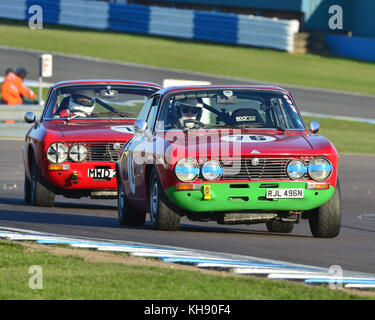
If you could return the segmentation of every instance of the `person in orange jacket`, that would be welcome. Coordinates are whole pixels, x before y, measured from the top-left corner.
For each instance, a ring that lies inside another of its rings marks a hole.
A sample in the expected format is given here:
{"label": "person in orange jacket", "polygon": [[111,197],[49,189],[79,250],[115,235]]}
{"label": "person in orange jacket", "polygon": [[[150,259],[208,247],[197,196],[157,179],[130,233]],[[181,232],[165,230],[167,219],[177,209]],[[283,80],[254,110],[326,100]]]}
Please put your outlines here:
{"label": "person in orange jacket", "polygon": [[9,69],[7,70],[8,74],[7,74],[1,87],[1,91],[2,101],[4,104],[13,105],[23,104],[25,102],[31,102],[36,101],[36,94],[24,84],[24,79],[28,73],[24,68],[20,67],[16,69],[14,73]]}
{"label": "person in orange jacket", "polygon": [[[3,94],[7,95],[7,87],[15,78],[16,76],[13,69],[11,68],[9,68],[5,71],[3,83],[1,84],[1,96],[5,95]],[[7,103],[2,97],[2,99],[1,103],[3,104],[7,104]],[[6,83],[5,86],[3,84]]]}

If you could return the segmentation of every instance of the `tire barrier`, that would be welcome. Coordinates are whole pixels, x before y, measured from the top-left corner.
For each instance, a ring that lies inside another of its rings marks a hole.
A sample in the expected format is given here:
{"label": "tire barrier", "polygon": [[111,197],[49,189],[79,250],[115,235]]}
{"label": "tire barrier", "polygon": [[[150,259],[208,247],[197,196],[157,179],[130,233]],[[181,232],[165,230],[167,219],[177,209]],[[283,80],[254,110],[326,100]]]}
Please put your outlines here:
{"label": "tire barrier", "polygon": [[129,4],[121,4],[98,1],[70,0],[0,0],[0,17],[9,19],[28,20],[32,15],[29,11],[29,7],[37,5],[43,9],[43,22],[102,30],[110,30],[172,37],[231,44],[235,44],[269,48],[285,51],[292,52],[294,48],[294,35],[299,31],[299,22],[295,20],[286,20],[228,13],[181,9]]}

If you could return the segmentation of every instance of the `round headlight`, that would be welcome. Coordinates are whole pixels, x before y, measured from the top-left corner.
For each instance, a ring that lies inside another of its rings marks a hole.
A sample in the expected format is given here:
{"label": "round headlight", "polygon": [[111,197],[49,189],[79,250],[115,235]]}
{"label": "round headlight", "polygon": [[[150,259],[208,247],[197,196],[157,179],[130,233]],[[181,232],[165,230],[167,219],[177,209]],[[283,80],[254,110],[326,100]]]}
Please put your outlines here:
{"label": "round headlight", "polygon": [[332,165],[328,159],[324,158],[313,158],[310,162],[308,168],[308,172],[309,174],[314,180],[319,181],[323,181],[327,179],[331,175],[332,171]]}
{"label": "round headlight", "polygon": [[81,162],[86,160],[88,155],[88,150],[86,146],[82,144],[74,144],[69,150],[69,158],[75,162]]}
{"label": "round headlight", "polygon": [[47,157],[48,160],[53,163],[61,163],[65,161],[66,161],[68,154],[68,148],[65,144],[61,143],[52,143],[48,148],[46,153]]}
{"label": "round headlight", "polygon": [[307,171],[307,169],[303,161],[299,160],[291,160],[288,164],[286,169],[287,173],[288,176],[293,180],[302,178],[306,173]]}
{"label": "round headlight", "polygon": [[206,180],[210,180],[210,181],[219,179],[221,176],[223,172],[223,170],[220,163],[218,161],[214,160],[209,160],[211,161],[208,161],[203,165],[201,169],[202,175]]}
{"label": "round headlight", "polygon": [[198,177],[199,173],[199,168],[198,164],[194,159],[190,158],[184,158],[180,160],[176,164],[175,168],[175,172],[176,176],[180,181],[185,182],[189,182],[193,181]]}

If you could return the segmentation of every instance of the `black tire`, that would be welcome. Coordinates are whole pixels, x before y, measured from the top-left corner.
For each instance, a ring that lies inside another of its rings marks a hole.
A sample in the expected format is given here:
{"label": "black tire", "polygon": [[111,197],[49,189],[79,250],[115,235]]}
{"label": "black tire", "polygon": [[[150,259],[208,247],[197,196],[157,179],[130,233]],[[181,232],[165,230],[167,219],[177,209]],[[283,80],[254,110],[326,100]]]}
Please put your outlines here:
{"label": "black tire", "polygon": [[24,199],[25,203],[31,203],[32,198],[31,197],[31,183],[25,172],[24,183]]}
{"label": "black tire", "polygon": [[294,226],[294,222],[284,221],[276,220],[272,220],[267,222],[266,223],[267,229],[269,232],[282,233],[288,233],[292,232]]}
{"label": "black tire", "polygon": [[31,202],[34,206],[49,207],[53,207],[55,204],[55,193],[47,188],[43,183],[41,178],[39,172],[38,168],[35,162],[34,163],[32,168],[31,185],[31,192],[30,199],[31,197]]}
{"label": "black tire", "polygon": [[336,189],[333,196],[325,203],[320,207],[313,210],[309,212],[308,218],[311,232],[314,237],[321,238],[332,238],[338,236],[341,228],[341,222],[342,218],[341,211],[341,197],[339,181],[337,181]]}
{"label": "black tire", "polygon": [[123,186],[120,177],[117,177],[118,187],[118,220],[120,225],[131,226],[143,226],[145,223],[145,219],[146,213],[135,210],[127,200],[125,194]]}
{"label": "black tire", "polygon": [[161,230],[174,231],[179,230],[181,221],[181,216],[168,206],[168,201],[160,183],[157,175],[154,169],[153,169],[150,176],[149,185],[150,216],[152,225],[155,229]]}

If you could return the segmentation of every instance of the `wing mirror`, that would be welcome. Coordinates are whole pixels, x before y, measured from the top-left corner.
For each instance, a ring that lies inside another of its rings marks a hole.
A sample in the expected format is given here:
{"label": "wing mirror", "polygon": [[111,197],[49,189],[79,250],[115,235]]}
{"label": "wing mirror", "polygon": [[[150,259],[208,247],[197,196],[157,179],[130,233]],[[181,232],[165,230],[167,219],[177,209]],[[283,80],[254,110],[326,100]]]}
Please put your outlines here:
{"label": "wing mirror", "polygon": [[26,123],[34,123],[36,121],[36,117],[34,113],[32,112],[28,112],[24,115],[24,119]]}
{"label": "wing mirror", "polygon": [[319,132],[320,126],[319,122],[315,120],[312,120],[309,124],[309,128],[312,134],[315,134]]}
{"label": "wing mirror", "polygon": [[134,127],[135,133],[144,133],[146,131],[147,127],[147,123],[143,120],[136,120],[135,125],[134,123]]}

